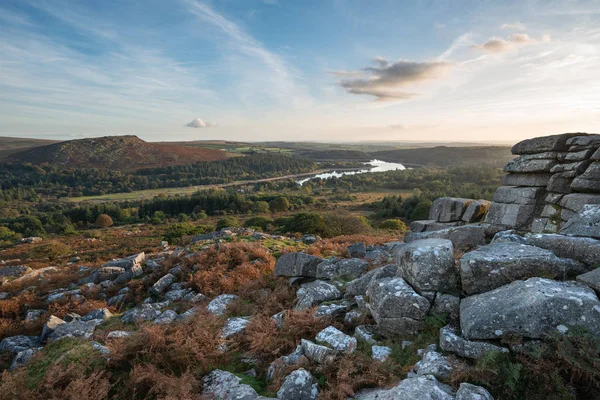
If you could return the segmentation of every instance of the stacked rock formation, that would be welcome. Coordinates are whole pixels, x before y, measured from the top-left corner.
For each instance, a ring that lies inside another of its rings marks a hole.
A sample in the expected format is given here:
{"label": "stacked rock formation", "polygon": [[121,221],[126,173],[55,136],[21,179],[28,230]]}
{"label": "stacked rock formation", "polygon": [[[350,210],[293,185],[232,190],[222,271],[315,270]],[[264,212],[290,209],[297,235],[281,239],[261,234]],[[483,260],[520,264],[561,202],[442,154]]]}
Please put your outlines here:
{"label": "stacked rock formation", "polygon": [[[507,173],[503,180],[503,186],[496,191],[484,222],[499,228],[538,232],[557,233],[566,228],[565,223],[582,211],[585,205],[600,204],[600,134],[568,133],[525,140],[513,146],[512,153],[519,156],[507,164],[503,170]],[[566,234],[577,234],[567,230]]]}

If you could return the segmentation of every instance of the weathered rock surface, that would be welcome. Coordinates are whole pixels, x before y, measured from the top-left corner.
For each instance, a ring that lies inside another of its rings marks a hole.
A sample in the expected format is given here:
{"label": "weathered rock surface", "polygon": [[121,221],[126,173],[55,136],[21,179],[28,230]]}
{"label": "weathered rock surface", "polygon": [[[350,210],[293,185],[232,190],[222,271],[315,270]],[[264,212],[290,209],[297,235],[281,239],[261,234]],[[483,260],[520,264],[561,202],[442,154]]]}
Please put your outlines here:
{"label": "weathered rock surface", "polygon": [[318,387],[314,378],[309,372],[301,368],[292,372],[286,379],[277,393],[277,398],[281,400],[316,400],[319,392]]}
{"label": "weathered rock surface", "polygon": [[157,281],[155,283],[149,290],[152,294],[157,295],[159,295],[163,293],[175,280],[175,276],[170,273],[167,273],[167,274],[163,276]]}
{"label": "weathered rock surface", "polygon": [[600,268],[596,268],[591,271],[576,277],[577,281],[582,283],[593,289],[598,293],[600,293]]}
{"label": "weathered rock surface", "polygon": [[403,380],[395,387],[391,389],[365,389],[356,394],[352,399],[359,400],[443,400],[455,400],[454,392],[451,387],[437,381],[432,375],[428,376],[417,376],[408,378]]}
{"label": "weathered rock surface", "polygon": [[317,267],[323,260],[322,258],[299,252],[294,253],[287,253],[281,256],[277,261],[274,274],[275,276],[298,277],[316,277]]}
{"label": "weathered rock surface", "polygon": [[245,330],[250,321],[248,317],[236,317],[232,318],[229,318],[226,323],[222,331],[221,336],[226,339],[233,337],[233,336],[242,332]]}
{"label": "weathered rock surface", "polygon": [[506,204],[517,204],[526,205],[537,204],[545,197],[546,193],[545,188],[535,187],[527,187],[505,186],[501,186],[495,192],[492,201],[494,202]]}
{"label": "weathered rock surface", "polygon": [[468,223],[472,223],[481,221],[487,212],[491,203],[490,201],[484,200],[477,200],[469,204],[462,217],[462,221]]}
{"label": "weathered rock surface", "polygon": [[426,298],[418,294],[401,278],[385,278],[372,282],[369,286],[367,293],[370,299],[369,307],[374,318],[381,330],[388,334],[395,335],[413,334],[422,326],[422,321],[430,308],[430,303]]}
{"label": "weathered rock surface", "polygon": [[327,344],[335,350],[342,351],[340,352],[350,353],[354,352],[357,346],[357,339],[347,335],[340,331],[336,328],[332,326],[329,326],[318,333],[316,337],[317,342],[323,343]]}
{"label": "weathered rock surface", "polygon": [[437,293],[435,297],[434,303],[431,312],[440,315],[447,314],[451,321],[458,321],[460,305],[460,298],[456,296],[448,294]]}
{"label": "weathered rock surface", "polygon": [[491,205],[485,219],[485,223],[516,229],[526,229],[531,223],[536,210],[536,205],[507,204],[493,202]]}
{"label": "weathered rock surface", "polygon": [[316,274],[317,279],[342,279],[346,280],[351,279],[356,279],[366,271],[370,263],[358,258],[354,258],[352,259],[334,259],[326,260],[318,264]]}
{"label": "weathered rock surface", "polygon": [[441,354],[435,351],[428,351],[423,354],[422,359],[414,365],[417,375],[431,375],[443,381],[448,380],[452,372],[452,368],[448,360]]}
{"label": "weathered rock surface", "polygon": [[519,174],[512,173],[504,176],[502,180],[502,184],[506,186],[516,186],[539,187],[546,187],[552,175],[553,174],[547,173],[517,173]]}
{"label": "weathered rock surface", "polygon": [[385,346],[379,346],[375,345],[371,347],[372,355],[373,360],[381,362],[385,362],[390,356],[392,352],[392,348]]}
{"label": "weathered rock surface", "polygon": [[513,173],[523,173],[548,172],[556,165],[557,161],[552,159],[532,159],[520,157],[510,161],[506,164],[504,168],[504,172]]}
{"label": "weathered rock surface", "polygon": [[551,251],[532,246],[509,242],[495,242],[491,244],[465,254],[460,261],[460,273],[463,291],[469,294],[482,293],[507,284],[514,281],[539,276],[563,279],[581,274],[588,269],[580,263],[570,259],[559,258]]}
{"label": "weathered rock surface", "polygon": [[574,216],[566,222],[560,233],[567,235],[590,237],[600,239],[600,205],[595,204],[593,205],[589,204],[584,206],[578,214]]}
{"label": "weathered rock surface", "polygon": [[16,336],[8,337],[0,341],[0,351],[7,351],[15,353],[15,354],[25,350],[41,347],[41,344],[38,336],[32,336],[18,335]]}
{"label": "weathered rock surface", "polygon": [[324,281],[319,280],[303,284],[297,291],[297,297],[298,301],[296,307],[298,309],[304,309],[312,307],[322,302],[341,299],[342,295],[336,286]]}
{"label": "weathered rock surface", "polygon": [[456,400],[495,400],[492,396],[485,388],[468,383],[461,383],[458,390],[456,394]]}
{"label": "weathered rock surface", "polygon": [[577,191],[593,193],[600,193],[600,162],[596,161],[592,162],[584,173],[575,178],[571,186],[572,189]]}
{"label": "weathered rock surface", "polygon": [[348,256],[352,258],[361,258],[365,256],[366,254],[366,246],[364,242],[359,242],[351,245],[347,247]]}
{"label": "weathered rock surface", "polygon": [[203,378],[203,390],[202,399],[207,400],[249,400],[266,399],[265,397],[259,396],[255,390],[249,385],[241,383],[242,379],[229,372],[220,370],[214,370]]}
{"label": "weathered rock surface", "polygon": [[405,235],[405,243],[411,243],[415,241],[427,239],[443,239],[450,240],[455,248],[460,249],[476,247],[485,243],[485,228],[480,225],[466,225],[462,226],[452,227],[433,231],[417,232],[410,232]]}
{"label": "weathered rock surface", "polygon": [[346,286],[346,297],[353,297],[359,295],[365,295],[369,285],[371,281],[388,277],[392,277],[396,276],[398,266],[394,264],[390,264],[388,265],[374,269],[366,273],[362,276],[350,282]]}
{"label": "weathered rock surface", "polygon": [[438,198],[434,200],[430,210],[429,219],[443,222],[460,221],[468,205],[474,200],[468,199],[444,197],[442,198]]}
{"label": "weathered rock surface", "polygon": [[489,292],[467,297],[461,301],[460,318],[463,336],[467,339],[496,339],[508,334],[514,334],[528,338],[536,339],[543,338],[555,332],[563,332],[569,326],[577,326],[586,329],[594,335],[600,335],[600,302],[593,290],[582,284],[571,282],[559,282],[541,278],[532,278],[524,281],[517,281]]}
{"label": "weathered rock surface", "polygon": [[591,238],[566,236],[557,234],[532,234],[527,237],[527,244],[546,249],[551,251],[559,257],[574,259],[587,265],[592,267],[600,264],[600,240],[596,240]]}
{"label": "weathered rock surface", "polygon": [[165,303],[152,303],[148,304],[141,304],[123,313],[121,321],[125,323],[134,323],[140,321],[148,321],[153,320],[159,317],[162,312],[162,309],[168,305]]}
{"label": "weathered rock surface", "polygon": [[403,248],[397,255],[398,273],[418,292],[429,291],[452,292],[457,290],[456,270],[454,264],[454,251],[452,242],[444,239],[426,239],[412,242]]}
{"label": "weathered rock surface", "polygon": [[215,315],[220,316],[225,314],[227,310],[228,305],[232,302],[238,298],[238,296],[231,294],[223,294],[216,297],[208,304],[207,309],[209,312]]}
{"label": "weathered rock surface", "polygon": [[308,340],[302,339],[301,342],[302,352],[306,358],[313,361],[317,363],[321,363],[330,362],[334,360],[337,355],[337,351],[325,346],[319,345],[312,342]]}
{"label": "weathered rock surface", "polygon": [[180,318],[176,311],[172,310],[167,310],[162,313],[155,319],[153,321],[154,324],[163,325],[172,323]]}
{"label": "weathered rock surface", "polygon": [[570,144],[567,144],[567,140],[572,137],[585,135],[581,133],[567,133],[563,134],[540,137],[525,140],[516,144],[512,147],[511,152],[518,155],[527,154],[533,154],[546,152],[563,151],[569,150]]}
{"label": "weathered rock surface", "polygon": [[49,339],[53,340],[53,341],[62,339],[68,337],[75,337],[87,339],[92,336],[97,325],[101,323],[101,320],[92,320],[88,321],[74,321],[66,323],[60,324],[56,326],[53,332],[49,335]]}
{"label": "weathered rock surface", "polygon": [[9,266],[1,267],[0,270],[0,277],[19,277],[24,275],[32,271],[32,269],[26,266],[20,265],[16,266]]}
{"label": "weathered rock surface", "polygon": [[456,330],[449,326],[447,326],[440,329],[440,348],[447,352],[453,353],[463,358],[478,359],[480,358],[489,352],[508,352],[508,349],[485,342],[469,341],[460,336]]}

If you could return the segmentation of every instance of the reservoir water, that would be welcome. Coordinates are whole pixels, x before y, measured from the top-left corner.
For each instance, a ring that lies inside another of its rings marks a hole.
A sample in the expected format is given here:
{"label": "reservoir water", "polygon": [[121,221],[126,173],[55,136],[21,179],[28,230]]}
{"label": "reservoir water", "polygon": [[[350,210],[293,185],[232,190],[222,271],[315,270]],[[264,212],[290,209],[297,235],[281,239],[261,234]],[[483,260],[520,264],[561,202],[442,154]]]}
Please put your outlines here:
{"label": "reservoir water", "polygon": [[364,164],[366,165],[365,169],[345,171],[336,171],[334,170],[314,175],[307,178],[304,178],[297,181],[298,184],[302,185],[306,182],[312,179],[326,179],[334,177],[340,177],[346,175],[353,175],[366,173],[373,172],[382,172],[396,170],[404,170],[407,168],[403,165],[398,163],[392,163],[374,159]]}

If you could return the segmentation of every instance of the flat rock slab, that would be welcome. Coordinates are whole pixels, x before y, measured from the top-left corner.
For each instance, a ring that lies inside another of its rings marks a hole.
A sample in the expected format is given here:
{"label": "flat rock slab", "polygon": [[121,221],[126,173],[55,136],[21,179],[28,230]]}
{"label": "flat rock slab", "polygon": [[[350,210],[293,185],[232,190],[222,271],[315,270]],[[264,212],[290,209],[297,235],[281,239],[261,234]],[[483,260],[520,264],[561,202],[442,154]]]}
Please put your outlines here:
{"label": "flat rock slab", "polygon": [[474,200],[470,199],[446,197],[442,197],[434,200],[430,210],[429,219],[441,222],[445,222],[460,221],[467,207]]}
{"label": "flat rock slab", "polygon": [[369,285],[371,281],[388,277],[392,277],[396,276],[397,272],[397,265],[393,264],[390,264],[385,266],[371,270],[366,273],[362,276],[350,282],[346,286],[346,296],[351,297],[361,295],[365,295],[367,291]]}
{"label": "flat rock slab", "polygon": [[568,220],[560,231],[561,234],[577,236],[590,237],[600,239],[600,205],[595,204],[595,205],[588,204],[583,207],[580,212]]}
{"label": "flat rock slab", "polygon": [[335,350],[344,352],[351,353],[355,351],[357,346],[357,342],[356,338],[350,336],[345,334],[333,326],[329,326],[321,331],[317,334],[316,339],[318,342],[325,343],[329,346]]}
{"label": "flat rock slab", "polygon": [[274,273],[275,276],[298,277],[316,277],[317,265],[324,261],[321,258],[300,252],[296,252],[292,253],[287,253],[281,256],[277,261]]}
{"label": "flat rock slab", "polygon": [[536,247],[512,242],[494,242],[489,245],[483,246],[474,251],[465,254],[462,258],[460,264],[460,273],[463,291],[469,295],[489,291],[517,280],[540,276],[562,279],[575,276],[587,270],[581,263],[573,260],[560,258],[550,251]]}
{"label": "flat rock slab", "polygon": [[450,240],[455,248],[458,249],[473,248],[485,244],[485,229],[482,225],[470,224],[468,225],[458,226],[434,231],[416,232],[410,232],[406,234],[405,239],[406,244],[425,239],[445,239]]}
{"label": "flat rock slab", "polygon": [[242,383],[242,379],[229,372],[220,370],[214,370],[203,378],[203,393],[200,399],[207,400],[251,400],[266,399],[265,397],[261,396],[249,385]]}
{"label": "flat rock slab", "polygon": [[397,260],[399,274],[418,292],[427,291],[452,292],[456,291],[457,287],[457,282],[456,271],[454,263],[454,248],[452,242],[446,239],[426,239],[414,241],[401,249],[397,256]]}
{"label": "flat rock slab", "polygon": [[482,221],[490,206],[491,202],[487,200],[478,200],[469,204],[463,215],[462,220],[467,223],[473,223]]}
{"label": "flat rock slab", "polygon": [[550,159],[529,159],[521,157],[510,161],[506,164],[504,168],[504,172],[513,173],[527,173],[544,172],[548,172],[556,165],[557,161]]}
{"label": "flat rock slab", "polygon": [[498,339],[508,334],[512,334],[533,339],[541,339],[553,334],[566,332],[572,326],[580,327],[595,335],[600,335],[600,302],[593,290],[583,284],[572,282],[561,282],[540,278],[533,278],[523,281],[517,281],[489,292],[467,297],[461,301],[460,319],[463,337],[470,340],[477,339]]}
{"label": "flat rock slab", "polygon": [[583,174],[575,178],[571,186],[574,191],[588,192],[593,193],[600,193],[600,161],[595,161],[589,166]]}
{"label": "flat rock slab", "polygon": [[546,187],[552,175],[553,174],[547,173],[511,173],[504,176],[502,180],[502,184],[506,186],[515,186],[538,187]]}
{"label": "flat rock slab", "polygon": [[587,204],[600,204],[600,194],[576,193],[572,193],[564,196],[559,200],[558,205],[565,208],[577,213]]}
{"label": "flat rock slab", "polygon": [[297,292],[297,297],[298,301],[295,309],[307,309],[326,301],[336,300],[340,299],[342,295],[336,286],[324,281],[319,280],[301,285]]}
{"label": "flat rock slab", "polygon": [[525,205],[534,204],[539,204],[546,194],[545,189],[538,187],[528,187],[506,186],[502,186],[497,188],[493,196],[492,201],[497,203],[512,204],[521,204]]}
{"label": "flat rock slab", "polygon": [[355,279],[362,275],[370,267],[368,262],[359,258],[353,258],[351,259],[332,259],[323,261],[317,265],[316,275],[317,279],[341,279],[348,280]]}
{"label": "flat rock slab", "polygon": [[526,229],[531,223],[538,206],[534,205],[509,204],[497,203],[495,202],[491,204],[485,219],[485,223],[502,227],[516,229]]}
{"label": "flat rock slab", "polygon": [[526,240],[527,244],[546,249],[551,251],[559,257],[569,258],[581,262],[590,267],[595,267],[600,265],[600,240],[589,238],[568,236],[557,234],[533,234],[527,236]]}
{"label": "flat rock slab", "polygon": [[596,269],[576,277],[576,280],[588,286],[593,289],[597,292],[600,292],[600,268],[596,268]]}
{"label": "flat rock slab", "polygon": [[355,400],[448,400],[455,400],[454,392],[451,387],[437,381],[435,377],[429,375],[427,376],[415,376],[402,380],[397,386],[390,389],[366,389],[361,391],[351,398]]}
{"label": "flat rock slab", "polygon": [[519,142],[512,147],[511,152],[518,155],[525,154],[532,154],[545,152],[562,151],[568,151],[571,144],[567,144],[567,140],[573,137],[585,135],[581,133],[564,133],[566,134],[553,135],[529,139]]}
{"label": "flat rock slab", "polygon": [[455,329],[449,326],[447,326],[440,329],[440,348],[445,351],[453,353],[463,358],[478,359],[490,352],[508,352],[508,349],[486,342],[470,341],[461,337]]}

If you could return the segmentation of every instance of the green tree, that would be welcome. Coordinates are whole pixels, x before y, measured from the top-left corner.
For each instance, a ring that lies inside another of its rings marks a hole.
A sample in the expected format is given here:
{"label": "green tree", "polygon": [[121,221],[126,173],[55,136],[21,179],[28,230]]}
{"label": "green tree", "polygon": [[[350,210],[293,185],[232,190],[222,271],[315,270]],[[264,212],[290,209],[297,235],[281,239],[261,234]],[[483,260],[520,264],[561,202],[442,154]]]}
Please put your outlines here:
{"label": "green tree", "polygon": [[104,228],[109,227],[113,225],[113,221],[111,217],[107,214],[100,214],[96,219],[96,225],[101,228]]}
{"label": "green tree", "polygon": [[239,221],[236,217],[232,216],[228,216],[223,218],[218,221],[216,226],[216,230],[219,230],[230,227],[237,227],[241,226]]}
{"label": "green tree", "polygon": [[270,201],[269,206],[272,212],[280,212],[290,210],[288,209],[292,206],[288,199],[284,196],[280,196]]}
{"label": "green tree", "polygon": [[379,229],[390,230],[394,231],[405,232],[407,231],[407,227],[405,223],[401,220],[399,219],[389,219],[384,221],[379,225]]}

